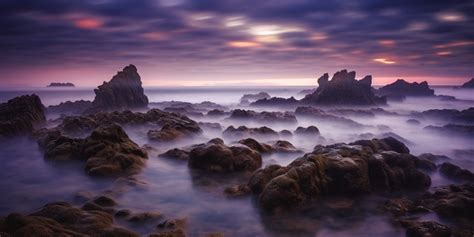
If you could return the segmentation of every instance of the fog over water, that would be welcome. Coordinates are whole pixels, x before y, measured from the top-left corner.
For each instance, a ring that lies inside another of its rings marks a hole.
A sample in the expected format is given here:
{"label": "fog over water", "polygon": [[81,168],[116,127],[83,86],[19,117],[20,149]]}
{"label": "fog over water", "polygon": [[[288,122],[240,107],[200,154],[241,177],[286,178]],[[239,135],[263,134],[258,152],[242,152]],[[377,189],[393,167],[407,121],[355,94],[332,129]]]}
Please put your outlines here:
{"label": "fog over water", "polygon": [[[222,137],[226,144],[232,144],[240,139],[231,137],[223,137],[222,132],[204,128],[203,136],[174,143],[160,143],[149,141],[145,129],[125,126],[125,130],[132,140],[141,145],[149,144],[157,150],[150,152],[145,169],[136,177],[147,185],[133,187],[121,192],[121,183],[113,179],[89,177],[83,170],[83,165],[72,162],[51,162],[44,159],[35,141],[24,138],[12,140],[0,147],[0,191],[0,216],[13,212],[27,213],[36,210],[46,203],[61,200],[77,204],[81,203],[75,195],[79,192],[111,193],[119,205],[118,209],[130,209],[136,211],[158,211],[169,218],[187,218],[188,234],[194,236],[212,232],[220,232],[233,236],[334,236],[405,236],[405,230],[391,224],[388,216],[380,213],[374,203],[381,197],[369,196],[354,198],[324,198],[302,211],[294,211],[278,217],[268,216],[259,210],[254,197],[228,198],[223,193],[224,189],[234,184],[246,183],[251,174],[233,175],[226,174],[206,175],[189,169],[185,161],[167,159],[156,157],[169,149],[203,143],[215,137]],[[420,112],[430,109],[452,109],[463,110],[474,106],[474,90],[463,90],[450,87],[432,87],[437,95],[455,96],[459,100],[446,100],[438,97],[408,98],[402,102],[390,102],[382,108],[397,115],[353,116],[343,116],[366,126],[359,128],[331,122],[297,116],[298,124],[230,120],[225,117],[188,116],[196,121],[221,123],[223,130],[229,126],[269,127],[276,131],[285,129],[293,131],[299,126],[307,127],[313,125],[319,128],[321,137],[317,138],[296,135],[286,139],[304,152],[310,152],[316,144],[325,145],[367,139],[366,136],[379,137],[395,134],[404,139],[412,154],[430,153],[449,156],[453,162],[474,171],[474,156],[457,151],[474,150],[473,138],[463,136],[430,132],[423,128],[430,125],[443,126],[447,121],[420,119],[420,125],[405,122],[412,117],[413,112]],[[273,96],[302,98],[300,91],[309,87],[272,87],[268,88],[144,88],[150,102],[177,101],[197,103],[208,101],[228,106],[229,110],[243,108],[258,111],[294,111],[294,108],[262,108],[239,105],[241,95],[263,91]],[[12,88],[0,90],[0,102],[5,102],[15,96],[34,93],[39,95],[45,107],[69,100],[91,100],[95,97],[92,88]],[[263,155],[263,166],[271,164],[286,165],[304,153],[275,154]],[[140,224],[134,224],[121,220],[115,220],[121,225],[144,234],[152,233],[159,221]],[[436,172],[431,174],[432,187],[453,183]],[[335,208],[348,203],[354,203],[353,208]],[[441,221],[435,216],[425,215],[424,219]],[[277,139],[258,137],[260,142],[273,141]]]}

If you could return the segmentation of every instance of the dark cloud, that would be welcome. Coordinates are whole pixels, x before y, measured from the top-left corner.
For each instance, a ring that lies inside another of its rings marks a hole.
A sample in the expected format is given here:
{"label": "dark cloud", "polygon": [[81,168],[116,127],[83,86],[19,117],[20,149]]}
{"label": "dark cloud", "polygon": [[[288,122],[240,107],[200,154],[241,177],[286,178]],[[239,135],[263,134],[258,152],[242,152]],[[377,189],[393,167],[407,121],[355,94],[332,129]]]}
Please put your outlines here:
{"label": "dark cloud", "polygon": [[[467,76],[473,74],[474,50],[474,4],[472,0],[444,1],[405,0],[383,1],[376,0],[346,1],[281,0],[276,1],[234,0],[89,0],[78,1],[58,0],[2,0],[0,6],[0,69],[13,71],[18,64],[46,65],[99,65],[103,63],[123,63],[127,60],[176,64],[181,62],[184,66],[204,62],[224,68],[235,66],[253,68],[261,65],[263,70],[306,67],[313,64],[328,66],[345,64],[356,67],[378,67],[382,70],[396,71],[402,69],[423,72],[446,70],[446,75],[454,67],[457,71],[452,74]],[[398,62],[392,66],[374,63],[373,58],[386,58]]]}

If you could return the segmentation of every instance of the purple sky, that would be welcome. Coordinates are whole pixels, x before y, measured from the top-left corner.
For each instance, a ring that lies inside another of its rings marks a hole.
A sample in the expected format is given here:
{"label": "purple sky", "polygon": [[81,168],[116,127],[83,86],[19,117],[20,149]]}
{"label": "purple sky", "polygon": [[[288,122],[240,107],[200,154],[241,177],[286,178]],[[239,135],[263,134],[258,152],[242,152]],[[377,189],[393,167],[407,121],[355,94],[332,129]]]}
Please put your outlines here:
{"label": "purple sky", "polygon": [[359,78],[367,74],[374,75],[374,84],[385,84],[399,78],[415,81],[428,80],[430,84],[461,84],[474,76],[474,1],[369,0],[353,1],[275,0],[271,1],[235,0],[88,0],[77,1],[57,0],[2,0],[0,4],[0,86],[43,86],[54,81],[69,81],[81,86],[95,86],[109,79],[126,65],[133,64],[137,65],[145,86],[254,85],[315,85],[317,77],[326,72],[332,73],[341,69],[356,70]]}

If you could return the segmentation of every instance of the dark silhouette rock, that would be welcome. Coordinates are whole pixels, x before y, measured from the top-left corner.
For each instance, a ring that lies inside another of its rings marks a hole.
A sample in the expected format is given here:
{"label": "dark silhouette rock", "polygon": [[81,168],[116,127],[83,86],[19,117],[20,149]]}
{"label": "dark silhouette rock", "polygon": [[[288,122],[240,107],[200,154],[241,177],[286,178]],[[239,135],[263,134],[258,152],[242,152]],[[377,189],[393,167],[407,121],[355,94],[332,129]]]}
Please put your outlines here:
{"label": "dark silhouette rock", "polygon": [[0,219],[0,233],[6,233],[12,236],[118,236],[129,237],[140,236],[136,233],[116,226],[114,226],[112,215],[106,212],[98,210],[86,210],[78,208],[64,202],[49,203],[43,207],[38,211],[29,215],[23,215],[15,213],[10,214],[3,219]]}
{"label": "dark silhouette rock", "polygon": [[440,173],[444,175],[449,178],[461,181],[473,182],[474,180],[474,173],[473,173],[466,169],[463,169],[458,166],[448,162],[445,162],[440,165],[439,169]]}
{"label": "dark silhouette rock", "polygon": [[129,65],[115,75],[109,82],[105,82],[96,89],[94,91],[96,95],[92,103],[92,107],[85,112],[88,113],[93,113],[101,111],[117,111],[131,109],[140,109],[148,107],[148,99],[143,90],[141,79],[137,71],[137,68],[133,65]]}
{"label": "dark silhouette rock", "polygon": [[424,128],[424,129],[444,134],[449,134],[454,135],[465,136],[474,137],[474,125],[468,125],[450,124],[446,124],[448,125],[440,126],[433,126],[431,125]]}
{"label": "dark silhouette rock", "polygon": [[461,88],[474,88],[474,78],[472,78],[472,79],[462,85]]}
{"label": "dark silhouette rock", "polygon": [[0,139],[24,134],[28,134],[32,132],[36,126],[40,125],[45,122],[44,108],[39,97],[33,94],[34,95],[27,95],[16,97],[12,99],[5,103],[0,104]]}
{"label": "dark silhouette rock", "polygon": [[442,121],[446,121],[454,123],[470,124],[474,124],[474,107],[472,107],[464,110],[446,109],[433,109],[424,111],[420,113],[413,113],[412,115],[417,117],[421,117],[421,118],[438,120]]}
{"label": "dark silhouette rock", "polygon": [[257,101],[257,100],[266,99],[270,98],[270,95],[268,93],[264,92],[260,92],[256,94],[245,94],[241,97],[240,102],[242,104],[249,104],[249,103]]}
{"label": "dark silhouette rock", "polygon": [[420,125],[421,124],[419,120],[413,119],[410,119],[406,120],[406,123],[412,125]]}
{"label": "dark silhouette rock", "polygon": [[302,107],[298,107],[295,111],[295,115],[299,116],[303,116],[309,118],[315,119],[319,122],[325,122],[335,124],[337,124],[341,126],[353,128],[360,128],[365,126],[361,124],[354,121],[350,119],[329,114],[328,114],[322,110],[313,107],[307,106],[300,106]]}
{"label": "dark silhouette rock", "polygon": [[223,131],[223,135],[227,137],[238,138],[254,137],[261,138],[278,138],[279,134],[275,131],[272,129],[265,126],[257,128],[249,128],[245,126],[240,126],[236,129],[234,126],[230,126]]}
{"label": "dark silhouette rock", "polygon": [[301,153],[302,151],[293,146],[294,145],[287,141],[280,140],[276,141],[272,144],[262,143],[252,138],[247,138],[239,141],[239,143],[247,146],[248,147],[261,153],[274,153],[272,152],[281,153]]}
{"label": "dark silhouette rock", "polygon": [[310,126],[308,127],[297,127],[297,128],[294,132],[294,134],[302,135],[313,136],[318,136],[319,134],[319,129],[315,126]]}
{"label": "dark silhouette rock", "polygon": [[345,69],[334,74],[331,80],[329,80],[329,75],[326,73],[318,79],[319,86],[315,92],[304,97],[301,102],[306,104],[329,105],[368,105],[385,104],[385,100],[374,95],[371,85],[372,81],[371,76],[367,76],[360,80],[356,80],[355,77],[356,73],[353,71],[349,72]]}
{"label": "dark silhouette rock", "polygon": [[300,102],[293,97],[287,98],[276,97],[272,97],[270,98],[266,98],[258,100],[250,104],[253,106],[287,106],[296,105]]}
{"label": "dark silhouette rock", "polygon": [[50,114],[57,114],[74,115],[78,115],[82,114],[88,109],[92,106],[92,101],[79,100],[77,101],[71,101],[61,102],[60,104],[56,105],[49,106],[46,108],[46,112]]}
{"label": "dark silhouette rock", "polygon": [[419,83],[415,82],[411,83],[409,83],[402,79],[398,79],[398,80],[391,84],[384,86],[377,90],[380,95],[389,96],[434,96],[434,90],[430,89],[428,84],[426,81]]}
{"label": "dark silhouette rock", "polygon": [[254,122],[267,123],[295,123],[297,122],[296,118],[293,113],[287,112],[269,112],[265,111],[261,112],[256,112],[252,110],[248,110],[236,109],[237,110],[233,110],[229,118],[227,119],[249,120]]}
{"label": "dark silhouette rock", "polygon": [[406,228],[406,236],[409,237],[423,237],[427,236],[436,237],[450,237],[452,236],[452,232],[451,228],[445,225],[432,221],[427,221],[421,222],[409,220],[403,220],[405,221],[400,221],[401,225]]}
{"label": "dark silhouette rock", "polygon": [[54,82],[50,83],[47,87],[74,87],[76,86],[72,83],[68,82],[63,83],[59,82]]}
{"label": "dark silhouette rock", "polygon": [[348,195],[364,194],[374,191],[388,191],[404,189],[424,189],[430,186],[431,180],[429,176],[419,171],[417,166],[419,159],[408,153],[408,149],[400,142],[392,138],[363,140],[346,145],[342,143],[326,146],[316,146],[312,153],[308,153],[284,167],[277,165],[272,165],[257,171],[253,174],[248,183],[252,192],[259,195],[259,203],[265,210],[272,210],[293,207],[323,195]]}
{"label": "dark silhouette rock", "polygon": [[207,143],[193,148],[190,152],[188,164],[190,168],[199,170],[215,172],[251,171],[258,169],[262,163],[261,155],[256,151],[251,149],[246,146],[226,146],[221,139],[213,139]]}
{"label": "dark silhouette rock", "polygon": [[161,141],[172,141],[189,137],[201,133],[202,131],[198,124],[194,122],[186,121],[188,122],[176,121],[170,121],[159,130],[152,130],[148,131],[147,135],[150,140]]}

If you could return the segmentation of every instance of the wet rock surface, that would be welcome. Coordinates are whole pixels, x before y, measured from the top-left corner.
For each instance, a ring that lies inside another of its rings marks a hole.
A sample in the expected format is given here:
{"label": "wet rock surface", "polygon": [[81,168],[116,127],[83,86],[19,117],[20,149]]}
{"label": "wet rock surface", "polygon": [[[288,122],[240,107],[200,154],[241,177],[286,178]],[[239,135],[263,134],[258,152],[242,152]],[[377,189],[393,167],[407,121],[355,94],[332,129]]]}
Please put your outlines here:
{"label": "wet rock surface", "polygon": [[5,103],[0,104],[0,139],[2,139],[19,135],[29,134],[34,130],[35,126],[45,123],[45,119],[44,108],[39,97],[33,94],[34,95],[27,95],[16,97],[12,99]]}
{"label": "wet rock surface", "polygon": [[264,209],[271,210],[293,207],[323,195],[344,194],[362,194],[377,191],[390,191],[404,189],[424,189],[430,186],[431,182],[430,177],[417,169],[418,158],[409,154],[408,148],[402,143],[392,138],[363,140],[348,144],[338,144],[327,146],[316,146],[312,153],[308,153],[294,161],[285,167],[274,165],[256,171],[249,181],[248,185],[253,192],[259,196],[259,203]]}
{"label": "wet rock surface", "polygon": [[212,140],[205,144],[195,147],[190,151],[188,164],[191,169],[201,170],[215,172],[249,171],[252,171],[258,169],[262,163],[261,155],[256,151],[251,149],[246,146],[226,146],[222,140],[217,138]]}
{"label": "wet rock surface", "polygon": [[143,90],[141,79],[138,73],[137,68],[133,65],[128,65],[123,70],[118,72],[109,82],[105,82],[96,89],[94,91],[96,96],[92,102],[92,106],[85,113],[93,113],[103,111],[137,109],[142,109],[148,107],[148,99]]}
{"label": "wet rock surface", "polygon": [[409,83],[402,79],[398,79],[397,81],[393,82],[393,83],[380,88],[377,92],[382,95],[391,97],[394,96],[434,96],[434,90],[430,89],[428,83],[425,81],[418,83],[417,82]]}
{"label": "wet rock surface", "polygon": [[95,210],[84,210],[73,206],[64,202],[58,202],[52,203],[46,205],[38,211],[28,215],[24,215],[13,213],[0,220],[0,232],[6,233],[13,236],[140,236],[136,233],[114,225],[112,215],[106,212]]}
{"label": "wet rock surface", "polygon": [[252,149],[261,153],[271,153],[275,152],[280,153],[298,153],[302,152],[301,150],[297,149],[294,145],[287,141],[280,140],[276,141],[272,144],[258,142],[257,140],[250,138],[246,138],[248,139],[243,139],[238,142]]}
{"label": "wet rock surface", "polygon": [[147,153],[131,140],[119,125],[114,124],[107,126],[102,126],[94,130],[89,136],[84,139],[67,137],[63,135],[57,130],[48,131],[39,138],[39,143],[44,152],[45,159],[62,160],[67,160],[76,159],[86,161],[85,170],[89,175],[112,176],[128,173],[132,173],[142,168],[147,157]]}
{"label": "wet rock surface", "polygon": [[301,103],[323,105],[373,105],[386,103],[385,99],[375,96],[372,90],[371,83],[372,85],[372,76],[366,76],[362,79],[358,80],[355,79],[356,74],[354,71],[348,72],[346,69],[335,73],[330,81],[327,73],[318,79],[319,86],[315,92],[304,97],[301,101]]}

